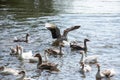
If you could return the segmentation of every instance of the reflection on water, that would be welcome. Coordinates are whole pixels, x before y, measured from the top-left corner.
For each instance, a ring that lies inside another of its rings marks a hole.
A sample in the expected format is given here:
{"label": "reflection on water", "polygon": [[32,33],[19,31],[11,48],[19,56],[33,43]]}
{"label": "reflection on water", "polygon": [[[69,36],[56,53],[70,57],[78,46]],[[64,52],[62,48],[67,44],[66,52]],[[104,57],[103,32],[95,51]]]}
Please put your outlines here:
{"label": "reflection on water", "polygon": [[[44,48],[45,49],[51,47],[51,44],[53,40],[50,33],[43,25],[47,22],[51,22],[56,24],[61,30],[62,31],[67,28],[74,25],[81,25],[81,28],[68,34],[68,37],[69,41],[77,40],[78,41],[83,42],[83,39],[86,38],[90,39],[90,42],[88,44],[88,55],[99,55],[99,62],[101,65],[102,70],[106,68],[113,68],[115,69],[117,73],[115,77],[114,76],[112,80],[119,80],[120,76],[120,62],[119,64],[120,51],[120,8],[119,10],[120,4],[119,6],[120,2],[119,0],[0,0],[0,65],[4,65],[11,68],[19,70],[25,70],[27,73],[27,77],[29,77],[36,80],[36,79],[41,80],[95,80],[95,76],[97,69],[95,65],[92,66],[93,70],[89,73],[86,73],[86,78],[80,77],[82,76],[79,72],[80,67],[78,62],[79,62],[81,55],[77,52],[72,52],[68,46],[64,47],[64,51],[65,53],[63,57],[61,58],[55,58],[51,56],[49,60],[52,62],[58,63],[60,65],[58,66],[61,71],[58,73],[52,74],[44,72],[40,74],[36,72],[36,64],[32,64],[27,61],[23,61],[23,62],[20,61],[15,57],[9,55],[10,51],[9,47],[14,47],[18,44],[22,45],[25,49],[25,51],[27,51],[32,50],[34,54],[38,52],[40,52],[43,57]],[[13,40],[14,36],[19,37],[23,37],[26,33],[30,33],[30,40],[31,40],[29,44],[21,43],[13,43]],[[1,76],[0,74],[0,78],[1,80]],[[5,79],[7,78],[3,78],[3,80]]]}

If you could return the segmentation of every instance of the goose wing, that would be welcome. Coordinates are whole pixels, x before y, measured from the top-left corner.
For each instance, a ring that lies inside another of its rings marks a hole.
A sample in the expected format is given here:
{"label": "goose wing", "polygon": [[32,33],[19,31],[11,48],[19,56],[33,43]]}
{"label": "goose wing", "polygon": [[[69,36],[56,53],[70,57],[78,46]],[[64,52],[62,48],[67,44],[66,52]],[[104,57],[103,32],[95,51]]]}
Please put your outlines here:
{"label": "goose wing", "polygon": [[80,26],[72,26],[72,27],[65,29],[63,35],[65,38],[67,36],[68,32],[72,31],[76,29],[80,28]]}
{"label": "goose wing", "polygon": [[46,23],[45,26],[50,32],[51,32],[52,36],[53,39],[58,38],[61,36],[60,31],[60,29],[55,25],[50,23]]}

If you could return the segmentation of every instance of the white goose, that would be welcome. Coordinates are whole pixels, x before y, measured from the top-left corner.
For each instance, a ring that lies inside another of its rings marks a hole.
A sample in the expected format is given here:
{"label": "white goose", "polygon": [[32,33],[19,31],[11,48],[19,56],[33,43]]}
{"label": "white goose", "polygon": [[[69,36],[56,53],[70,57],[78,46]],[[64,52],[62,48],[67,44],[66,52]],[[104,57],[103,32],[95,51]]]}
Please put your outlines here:
{"label": "white goose", "polygon": [[82,62],[81,61],[81,66],[82,66],[80,70],[81,74],[85,75],[86,72],[90,72],[91,71],[91,67],[89,65],[85,64]]}
{"label": "white goose", "polygon": [[4,66],[0,66],[0,74],[7,75],[18,75],[19,70],[18,72],[18,70],[11,69],[13,68],[8,68]]}
{"label": "white goose", "polygon": [[105,76],[100,70],[100,66],[101,65],[97,64],[98,72],[97,70],[96,76],[96,80],[103,80],[101,79],[105,77]]}
{"label": "white goose", "polygon": [[26,59],[30,59],[33,58],[33,55],[31,50],[27,52],[23,52],[23,47],[21,45],[19,48],[21,52],[20,53],[18,57],[20,60]]}
{"label": "white goose", "polygon": [[97,61],[98,55],[89,56],[85,57],[83,51],[80,51],[80,54],[82,54],[82,56],[80,60],[80,64],[81,62],[88,63],[93,63],[91,64],[97,63]]}

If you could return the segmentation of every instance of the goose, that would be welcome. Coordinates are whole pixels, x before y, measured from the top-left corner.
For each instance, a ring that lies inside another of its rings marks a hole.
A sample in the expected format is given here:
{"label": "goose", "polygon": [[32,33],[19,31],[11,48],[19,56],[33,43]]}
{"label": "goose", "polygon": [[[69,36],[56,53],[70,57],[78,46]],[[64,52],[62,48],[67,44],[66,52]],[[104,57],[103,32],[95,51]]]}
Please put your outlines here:
{"label": "goose", "polygon": [[82,66],[80,70],[80,73],[84,75],[85,75],[86,72],[90,72],[91,71],[91,67],[89,65],[85,64],[82,62],[81,61],[81,66]]}
{"label": "goose", "polygon": [[54,41],[52,45],[55,46],[59,46],[59,42],[63,42],[64,40],[67,41],[67,36],[68,32],[72,31],[76,29],[80,28],[80,26],[75,26],[65,29],[62,35],[61,36],[60,29],[55,25],[50,23],[46,23],[45,26],[51,33],[52,34],[52,38],[55,39],[56,39],[55,42]]}
{"label": "goose", "polygon": [[103,80],[101,79],[105,77],[105,76],[100,70],[100,66],[101,65],[97,64],[98,72],[97,70],[96,76],[96,80]]}
{"label": "goose", "polygon": [[51,63],[47,62],[48,63],[44,62],[43,64],[42,59],[42,58],[40,54],[39,53],[35,54],[34,58],[35,57],[36,57],[40,60],[38,60],[37,69],[44,70],[54,71],[58,72],[60,70],[57,68],[58,64]]}
{"label": "goose", "polygon": [[31,50],[27,52],[23,52],[23,48],[24,47],[20,46],[19,45],[20,53],[18,57],[18,59],[22,60],[26,59],[30,59],[33,58],[33,55]]}
{"label": "goose", "polygon": [[93,64],[99,62],[97,61],[98,55],[94,55],[85,57],[84,54],[84,52],[82,51],[80,51],[80,54],[82,54],[80,61],[80,64],[82,62],[86,63],[90,63]]}
{"label": "goose", "polygon": [[19,70],[18,72],[18,70],[11,69],[13,68],[8,68],[4,66],[0,66],[0,74],[7,75],[18,75]]}
{"label": "goose", "polygon": [[17,46],[14,48],[10,48],[11,52],[10,51],[10,55],[19,55],[20,53],[19,45],[15,45]]}
{"label": "goose", "polygon": [[[85,44],[91,40],[87,39],[84,39],[84,47],[83,47],[79,45],[76,44],[78,43],[70,43],[70,48],[74,50],[83,50],[86,54],[87,50],[87,44]],[[86,55],[87,57],[87,54]]]}
{"label": "goose", "polygon": [[63,55],[64,52],[62,52],[62,47],[64,46],[60,45],[59,48],[59,50],[50,48],[45,50],[45,53],[48,53],[50,55]]}
{"label": "goose", "polygon": [[17,80],[33,80],[29,78],[24,77],[26,76],[26,72],[25,71],[21,71],[17,73],[22,76],[16,79]]}
{"label": "goose", "polygon": [[28,43],[29,39],[27,38],[30,36],[27,32],[25,39],[19,39],[16,37],[15,36],[14,42],[24,42]]}

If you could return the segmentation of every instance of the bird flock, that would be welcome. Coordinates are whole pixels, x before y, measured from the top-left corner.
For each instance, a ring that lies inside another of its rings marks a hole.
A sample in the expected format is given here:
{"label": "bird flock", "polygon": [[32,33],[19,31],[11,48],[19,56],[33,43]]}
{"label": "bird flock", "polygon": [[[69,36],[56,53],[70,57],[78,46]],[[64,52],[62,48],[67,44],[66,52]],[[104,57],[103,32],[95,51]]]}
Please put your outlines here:
{"label": "bird flock", "polygon": [[[50,55],[53,56],[61,56],[65,54],[62,49],[66,46],[67,43],[71,49],[71,51],[74,50],[76,51],[77,50],[81,56],[81,58],[79,62],[80,66],[79,68],[80,68],[79,72],[85,77],[86,77],[86,73],[91,71],[92,69],[91,65],[96,65],[97,69],[95,77],[96,80],[109,79],[113,76],[115,75],[115,73],[114,69],[108,69],[101,71],[100,66],[101,68],[101,66],[98,60],[99,55],[94,55],[88,56],[87,53],[88,49],[87,46],[87,42],[91,42],[90,41],[89,39],[84,39],[84,42],[83,47],[79,45],[80,44],[75,41],[69,42],[67,42],[68,40],[67,36],[69,32],[79,29],[82,26],[76,25],[78,26],[73,26],[64,30],[63,34],[61,34],[60,29],[55,25],[51,23],[46,23],[45,26],[45,28],[49,30],[51,33],[53,39],[55,39],[56,40],[52,43],[52,47],[53,46],[59,47],[59,49],[49,48],[45,49],[44,52],[44,59],[45,57],[44,61],[40,53],[36,53],[35,55],[31,52],[33,51],[24,52],[24,48],[20,45],[16,45],[16,47],[14,48],[10,48],[10,54],[11,56],[15,56],[20,60],[29,60],[30,63],[37,63],[37,67],[36,67],[39,71],[40,72],[45,71],[52,72],[54,71],[59,73],[61,70],[57,67],[60,65],[53,62],[50,62],[48,58]],[[9,68],[3,65],[4,66],[0,66],[0,75],[12,75],[16,76],[17,75],[22,75],[15,80],[30,80],[25,77],[26,73],[26,71],[22,70],[21,71],[15,70],[11,68]],[[14,38],[13,42],[25,42],[26,44],[29,43],[29,38],[30,34],[27,33],[25,37],[25,39],[21,39],[16,37]]]}

